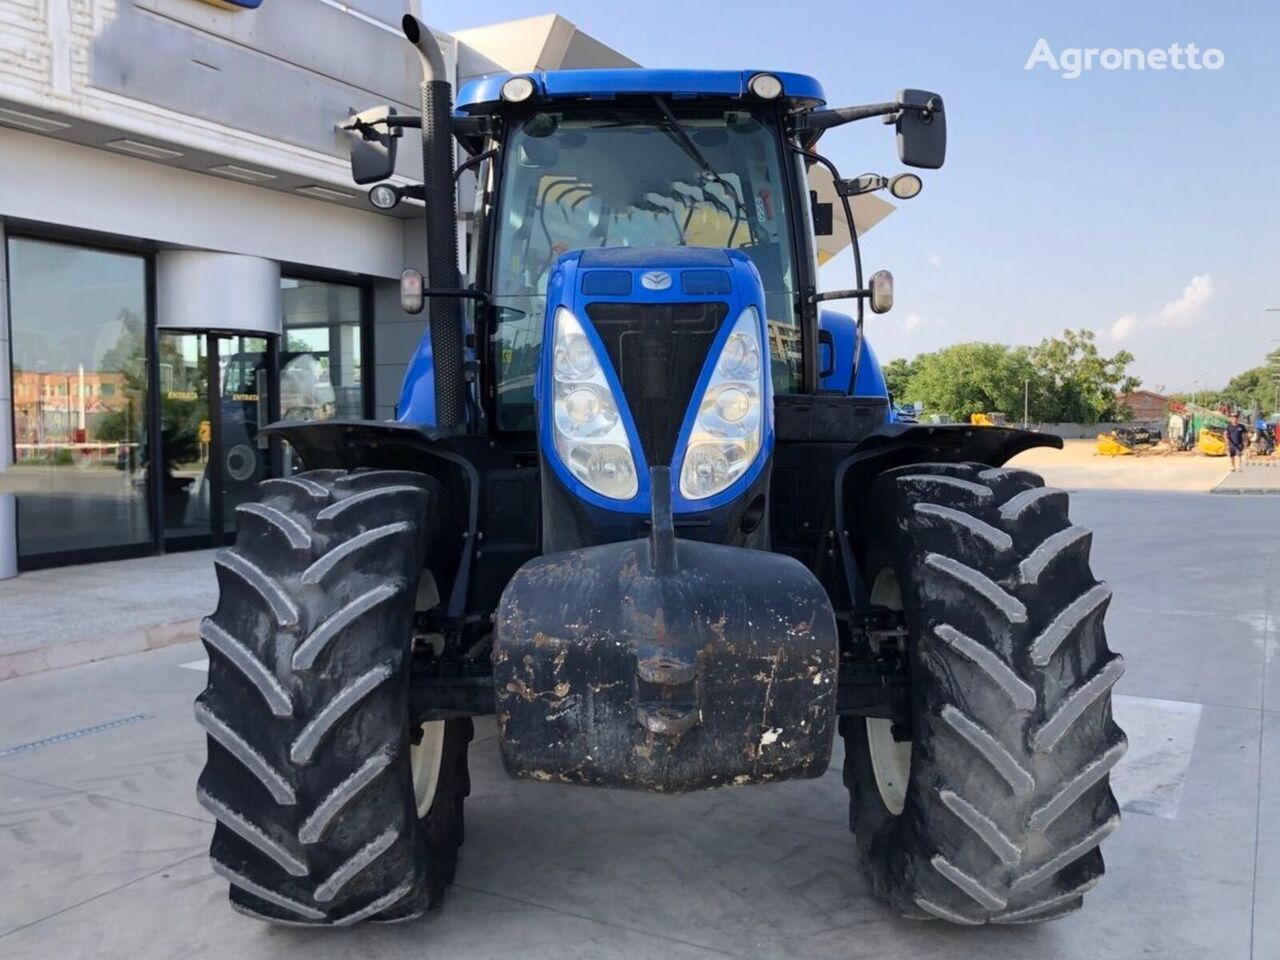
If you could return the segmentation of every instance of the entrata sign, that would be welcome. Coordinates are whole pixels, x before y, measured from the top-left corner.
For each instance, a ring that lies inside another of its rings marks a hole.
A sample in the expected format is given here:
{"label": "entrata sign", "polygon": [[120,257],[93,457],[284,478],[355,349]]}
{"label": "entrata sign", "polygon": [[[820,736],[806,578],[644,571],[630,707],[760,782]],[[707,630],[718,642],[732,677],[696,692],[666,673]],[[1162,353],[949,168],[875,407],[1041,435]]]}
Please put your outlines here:
{"label": "entrata sign", "polygon": [[201,0],[201,2],[207,3],[221,8],[234,11],[244,9],[257,9],[261,4],[263,0]]}

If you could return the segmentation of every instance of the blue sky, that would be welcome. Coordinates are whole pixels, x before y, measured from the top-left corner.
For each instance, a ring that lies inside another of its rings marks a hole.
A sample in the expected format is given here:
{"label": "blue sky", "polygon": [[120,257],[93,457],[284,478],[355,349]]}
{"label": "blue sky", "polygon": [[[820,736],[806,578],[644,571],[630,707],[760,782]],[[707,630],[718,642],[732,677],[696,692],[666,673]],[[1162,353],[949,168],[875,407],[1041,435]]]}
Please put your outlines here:
{"label": "blue sky", "polygon": [[[432,17],[447,30],[555,11],[646,66],[783,69],[811,73],[823,81],[832,104],[884,101],[905,85],[941,92],[949,113],[948,165],[925,175],[925,190],[864,238],[866,265],[895,272],[898,304],[890,315],[870,319],[870,334],[882,357],[906,356],[969,339],[1034,342],[1067,326],[1095,328],[1106,351],[1127,347],[1146,386],[1182,389],[1206,377],[1215,385],[1260,360],[1280,336],[1280,313],[1264,314],[1265,306],[1280,306],[1280,193],[1273,178],[1280,155],[1280,69],[1274,51],[1280,32],[1280,4],[1140,0],[958,3],[937,0],[861,3],[670,0],[472,0]],[[1071,81],[1044,67],[1023,68],[1041,36],[1058,56],[1064,48],[1166,48],[1174,42],[1221,50],[1226,60],[1218,70],[1125,72],[1094,69]],[[898,171],[891,130],[869,121],[826,134],[821,147],[846,174]],[[847,286],[848,260],[837,259],[823,271],[828,287]]]}

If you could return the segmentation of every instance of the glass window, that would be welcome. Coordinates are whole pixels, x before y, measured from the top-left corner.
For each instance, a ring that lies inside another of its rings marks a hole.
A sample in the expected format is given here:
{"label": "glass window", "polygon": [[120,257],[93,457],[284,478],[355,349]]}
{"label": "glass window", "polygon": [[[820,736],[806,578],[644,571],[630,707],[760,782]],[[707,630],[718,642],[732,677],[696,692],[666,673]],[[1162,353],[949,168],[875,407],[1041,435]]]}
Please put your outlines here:
{"label": "glass window", "polygon": [[15,462],[11,475],[18,482],[19,555],[25,556],[147,542],[150,538],[146,495],[145,448],[147,361],[146,270],[143,257],[22,238],[8,239]]}
{"label": "glass window", "polygon": [[771,128],[747,111],[692,108],[678,119],[714,174],[705,169],[658,110],[602,106],[583,113],[535,114],[513,133],[504,150],[506,167],[498,213],[493,292],[499,316],[495,343],[500,429],[532,429],[532,383],[541,339],[547,282],[555,258],[568,250],[608,246],[693,246],[738,248],[751,257],[762,277],[770,326],[775,387],[780,393],[797,390],[800,371],[793,297],[794,282],[779,142]]}
{"label": "glass window", "polygon": [[357,286],[302,279],[285,278],[281,280],[284,338],[280,359],[280,411],[284,420],[303,420],[362,417],[364,408],[361,347],[362,289]]}

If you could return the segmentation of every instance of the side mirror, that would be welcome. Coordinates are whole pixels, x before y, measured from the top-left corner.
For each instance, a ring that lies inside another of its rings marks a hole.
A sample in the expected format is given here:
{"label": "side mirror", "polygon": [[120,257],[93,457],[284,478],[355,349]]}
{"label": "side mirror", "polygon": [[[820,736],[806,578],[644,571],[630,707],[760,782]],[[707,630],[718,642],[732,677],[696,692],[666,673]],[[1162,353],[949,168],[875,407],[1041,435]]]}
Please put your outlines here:
{"label": "side mirror", "polygon": [[383,105],[353,115],[341,127],[348,135],[350,142],[350,158],[353,180],[358,184],[378,183],[387,179],[394,173],[398,139],[402,133],[400,127],[388,128],[385,123],[386,119],[396,113],[395,108]]}
{"label": "side mirror", "polygon": [[907,89],[899,92],[897,100],[900,110],[895,121],[898,150],[901,162],[909,166],[928,169],[938,169],[944,164],[946,149],[946,121],[942,98],[929,91]]}

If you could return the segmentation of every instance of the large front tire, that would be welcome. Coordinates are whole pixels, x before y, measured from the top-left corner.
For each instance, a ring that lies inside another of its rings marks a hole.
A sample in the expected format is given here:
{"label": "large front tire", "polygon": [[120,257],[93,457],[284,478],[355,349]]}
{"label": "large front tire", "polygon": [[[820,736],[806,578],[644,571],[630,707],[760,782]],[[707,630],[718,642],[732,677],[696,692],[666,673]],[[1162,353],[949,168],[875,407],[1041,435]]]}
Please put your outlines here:
{"label": "large front tire", "polygon": [[1037,922],[1072,912],[1104,872],[1099,843],[1118,825],[1119,810],[1109,785],[1109,771],[1125,750],[1125,737],[1111,717],[1110,692],[1124,665],[1107,647],[1101,620],[1111,592],[1093,578],[1088,561],[1090,534],[1067,520],[1067,497],[1027,472],[972,465],[924,464],[890,471],[875,481],[865,508],[876,528],[866,552],[881,596],[872,602],[891,607],[897,599],[905,616],[911,685],[910,724],[894,731],[888,722],[852,717],[842,719],[852,826],[875,892],[909,917],[938,918],[961,924]]}
{"label": "large front tire", "polygon": [[407,472],[322,470],[262,483],[260,502],[240,505],[237,544],[216,557],[220,604],[200,628],[210,661],[208,686],[196,701],[196,716],[208,732],[208,762],[199,780],[198,799],[217,820],[210,853],[214,870],[231,883],[231,905],[241,912],[273,922],[346,925],[364,920],[404,920],[438,904],[452,875],[462,835],[462,803],[468,789],[465,761],[472,721],[450,720],[433,740],[433,792],[421,817],[414,782],[409,719],[409,670],[415,599],[439,490],[433,479]]}

